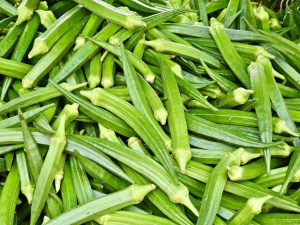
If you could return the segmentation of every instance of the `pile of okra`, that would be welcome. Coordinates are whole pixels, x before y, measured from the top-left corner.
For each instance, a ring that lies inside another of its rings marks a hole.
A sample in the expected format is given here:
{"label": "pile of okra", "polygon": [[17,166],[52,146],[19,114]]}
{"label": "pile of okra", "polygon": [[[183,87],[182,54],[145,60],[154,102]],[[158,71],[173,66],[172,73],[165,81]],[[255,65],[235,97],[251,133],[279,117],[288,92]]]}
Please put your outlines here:
{"label": "pile of okra", "polygon": [[300,225],[300,0],[255,2],[248,0],[0,0],[0,225],[98,225]]}

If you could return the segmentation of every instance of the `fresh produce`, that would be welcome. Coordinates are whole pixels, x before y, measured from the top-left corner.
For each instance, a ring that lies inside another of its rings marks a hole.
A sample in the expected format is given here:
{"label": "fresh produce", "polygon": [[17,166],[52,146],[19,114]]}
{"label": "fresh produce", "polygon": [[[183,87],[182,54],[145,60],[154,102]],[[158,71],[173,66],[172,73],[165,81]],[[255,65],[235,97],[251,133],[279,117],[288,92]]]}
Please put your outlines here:
{"label": "fresh produce", "polygon": [[216,0],[60,0],[0,0],[0,225],[71,225],[76,224],[107,225],[300,225],[300,20],[300,0],[286,1]]}

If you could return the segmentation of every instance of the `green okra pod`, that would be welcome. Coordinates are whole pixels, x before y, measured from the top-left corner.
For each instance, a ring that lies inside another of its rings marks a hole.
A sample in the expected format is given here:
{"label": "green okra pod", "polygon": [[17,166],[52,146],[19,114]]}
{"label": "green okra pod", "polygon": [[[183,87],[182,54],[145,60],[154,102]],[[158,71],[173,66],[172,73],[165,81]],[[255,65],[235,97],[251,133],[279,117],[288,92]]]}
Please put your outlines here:
{"label": "green okra pod", "polygon": [[177,84],[175,76],[169,68],[165,65],[165,61],[163,59],[159,59],[160,66],[161,70],[162,82],[163,86],[164,96],[167,99],[165,104],[169,114],[168,117],[168,124],[170,131],[172,143],[172,150],[173,156],[177,162],[179,166],[180,170],[184,171],[187,163],[191,158],[191,154],[188,137],[188,133],[186,121],[184,111],[183,102],[182,104],[180,93]]}
{"label": "green okra pod", "polygon": [[48,195],[50,191],[52,182],[53,182],[56,169],[57,171],[58,162],[61,157],[62,153],[66,143],[65,130],[65,116],[62,116],[59,127],[53,136],[51,137],[49,149],[41,170],[40,174],[36,183],[36,187],[33,198],[31,211],[31,215],[30,224],[34,225],[36,222],[47,200]]}
{"label": "green okra pod", "polygon": [[88,14],[87,10],[79,6],[77,6],[72,9],[68,11],[57,20],[41,35],[37,38],[35,39],[33,47],[28,56],[29,58],[33,58],[34,56],[47,53],[56,42],[57,41],[68,31],[72,28],[72,25],[77,23],[82,20],[82,18]]}
{"label": "green okra pod", "polygon": [[46,223],[48,225],[54,225],[65,224],[67,225],[84,223],[91,220],[95,219],[98,217],[106,214],[120,209],[133,204],[137,204],[141,202],[145,196],[150,192],[155,189],[155,185],[152,184],[148,185],[132,185],[124,190],[113,193],[93,200],[81,205],[78,207],[68,211]]}
{"label": "green okra pod", "polygon": [[224,26],[220,23],[215,20],[217,19],[212,18],[211,21],[211,25],[209,29],[210,33],[213,37],[224,59],[228,65],[246,88],[250,88],[250,81],[246,65],[243,61],[243,60],[238,54],[236,50],[230,41],[225,31]]}
{"label": "green okra pod", "polygon": [[254,216],[258,215],[261,211],[263,206],[272,196],[268,196],[268,195],[263,197],[257,198],[252,198],[248,199],[248,200],[244,207],[239,211],[229,220],[228,224],[231,225],[246,224],[250,224],[250,223]]}

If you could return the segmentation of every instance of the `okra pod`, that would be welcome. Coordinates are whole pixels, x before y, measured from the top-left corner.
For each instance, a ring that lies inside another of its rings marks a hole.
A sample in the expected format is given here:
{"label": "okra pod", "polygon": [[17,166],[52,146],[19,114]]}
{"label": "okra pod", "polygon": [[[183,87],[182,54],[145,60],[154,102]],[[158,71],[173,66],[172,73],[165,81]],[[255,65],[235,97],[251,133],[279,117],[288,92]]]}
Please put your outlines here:
{"label": "okra pod", "polygon": [[165,104],[169,114],[168,117],[168,124],[170,131],[172,142],[172,150],[173,156],[177,162],[181,171],[185,171],[186,164],[191,158],[191,154],[188,137],[188,133],[183,104],[182,103],[180,93],[177,85],[175,76],[169,68],[165,65],[165,61],[162,59],[159,60],[161,71],[162,80],[163,86],[164,96],[167,100]]}
{"label": "okra pod", "polygon": [[53,219],[46,223],[48,225],[56,225],[63,224],[67,225],[84,223],[98,217],[125,207],[133,204],[137,204],[141,202],[145,196],[150,192],[155,189],[155,185],[152,184],[148,185],[132,185],[124,190],[107,195],[88,202],[79,206],[79,207],[72,209]]}
{"label": "okra pod", "polygon": [[57,20],[41,35],[37,38],[35,39],[34,44],[32,49],[29,53],[28,56],[29,58],[33,58],[34,56],[47,53],[50,49],[56,42],[58,40],[68,31],[72,28],[72,25],[77,23],[82,20],[82,18],[88,14],[87,10],[79,6],[77,6],[72,9],[68,11]]}

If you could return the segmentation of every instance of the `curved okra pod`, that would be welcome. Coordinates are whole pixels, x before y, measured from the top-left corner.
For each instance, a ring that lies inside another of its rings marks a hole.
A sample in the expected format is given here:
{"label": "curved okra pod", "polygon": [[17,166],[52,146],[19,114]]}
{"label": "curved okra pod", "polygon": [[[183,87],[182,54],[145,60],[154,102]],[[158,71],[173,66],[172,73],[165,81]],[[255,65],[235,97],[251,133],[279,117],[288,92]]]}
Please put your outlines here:
{"label": "curved okra pod", "polygon": [[184,171],[187,163],[191,158],[191,154],[188,137],[188,133],[183,104],[181,98],[179,90],[177,84],[175,76],[169,68],[165,64],[165,59],[159,59],[159,62],[161,70],[162,82],[163,86],[164,96],[167,99],[165,103],[169,114],[168,119],[168,124],[170,131],[172,142],[172,150],[173,156],[177,162],[181,171]]}
{"label": "curved okra pod", "polygon": [[249,198],[245,205],[240,211],[236,212],[234,216],[231,218],[227,224],[230,225],[249,224],[253,218],[261,212],[263,206],[268,200],[272,198],[272,196],[268,195],[263,197],[257,198]]}
{"label": "curved okra pod", "polygon": [[155,189],[155,185],[151,184],[149,185],[132,185],[125,189],[114,193],[110,194],[104,196],[88,202],[79,206],[79,207],[72,209],[53,219],[46,223],[46,225],[58,225],[63,224],[67,225],[76,224],[81,224],[111,212],[116,211],[130,205],[137,204],[141,202],[146,195],[150,192]]}
{"label": "curved okra pod", "polygon": [[42,167],[40,174],[36,183],[36,187],[33,198],[31,211],[31,215],[30,224],[33,225],[35,224],[47,200],[48,195],[50,191],[52,182],[53,182],[56,170],[57,170],[58,162],[60,159],[66,143],[65,130],[65,116],[63,116],[60,121],[60,125],[55,133],[51,138],[48,152]]}
{"label": "curved okra pod", "polygon": [[[252,62],[248,68],[248,71],[250,76],[251,86],[254,92],[254,97],[257,101],[254,107],[255,109],[261,141],[265,143],[271,143],[272,141],[273,126],[272,121],[272,112],[270,96],[270,92],[267,86],[264,70],[263,66],[256,62]],[[271,156],[270,149],[266,148],[268,149],[264,149],[264,155],[266,162],[267,172],[270,172]]]}
{"label": "curved okra pod", "polygon": [[[170,174],[176,180],[175,172],[172,165],[171,160],[166,147],[169,143],[164,142],[164,140],[154,128],[150,121],[149,121],[145,115],[141,114],[139,110],[124,100],[111,94],[103,89],[99,88],[96,88],[90,91],[81,91],[80,94],[90,99],[94,105],[100,106],[110,111],[118,116],[126,122],[134,129],[150,148],[156,156],[159,159]],[[146,128],[147,132],[144,132]]]}

